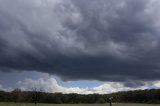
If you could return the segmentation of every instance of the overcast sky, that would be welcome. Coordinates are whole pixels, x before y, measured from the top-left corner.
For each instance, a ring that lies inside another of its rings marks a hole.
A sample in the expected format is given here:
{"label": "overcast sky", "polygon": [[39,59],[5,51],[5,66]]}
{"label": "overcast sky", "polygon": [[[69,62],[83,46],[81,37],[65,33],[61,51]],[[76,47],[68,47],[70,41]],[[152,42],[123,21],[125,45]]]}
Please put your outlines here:
{"label": "overcast sky", "polygon": [[75,92],[82,93],[85,91],[85,93],[104,93],[113,92],[121,90],[141,89],[150,88],[160,88],[160,30],[160,0],[0,0],[0,89],[10,90],[19,87],[25,90],[27,89],[36,83],[41,83],[41,85],[46,86],[45,90],[50,92],[61,91],[65,93]]}

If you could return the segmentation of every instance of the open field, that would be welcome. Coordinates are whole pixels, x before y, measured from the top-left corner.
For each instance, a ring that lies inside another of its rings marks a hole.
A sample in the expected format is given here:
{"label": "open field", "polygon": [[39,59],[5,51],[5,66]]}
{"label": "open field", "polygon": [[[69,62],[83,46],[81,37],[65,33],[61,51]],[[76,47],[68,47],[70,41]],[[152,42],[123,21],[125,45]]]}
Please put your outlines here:
{"label": "open field", "polygon": [[[109,104],[38,104],[35,106],[104,106],[109,106]],[[17,103],[0,103],[0,106],[34,106],[36,105],[35,104],[31,104]],[[160,104],[154,104],[156,105],[150,104],[114,104],[111,106],[160,106]]]}

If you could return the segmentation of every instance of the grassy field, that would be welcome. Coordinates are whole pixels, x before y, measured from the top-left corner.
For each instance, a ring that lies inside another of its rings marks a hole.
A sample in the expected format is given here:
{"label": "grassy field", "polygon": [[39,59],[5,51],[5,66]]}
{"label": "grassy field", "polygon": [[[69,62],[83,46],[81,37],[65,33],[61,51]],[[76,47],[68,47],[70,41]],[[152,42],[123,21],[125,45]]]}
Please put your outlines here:
{"label": "grassy field", "polygon": [[[0,103],[0,106],[109,106],[109,104],[38,104],[36,105],[32,104],[28,104],[20,103],[22,104],[16,103],[17,104],[13,103]],[[160,106],[160,104],[153,105],[151,104],[114,104],[111,106]]]}

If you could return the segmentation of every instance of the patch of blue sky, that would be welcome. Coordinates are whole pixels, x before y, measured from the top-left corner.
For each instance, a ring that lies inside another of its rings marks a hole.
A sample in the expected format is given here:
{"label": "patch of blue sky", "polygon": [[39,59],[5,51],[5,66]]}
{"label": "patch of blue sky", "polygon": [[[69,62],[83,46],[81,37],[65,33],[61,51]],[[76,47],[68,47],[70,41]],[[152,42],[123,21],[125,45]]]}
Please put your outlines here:
{"label": "patch of blue sky", "polygon": [[60,84],[66,87],[73,87],[86,88],[91,88],[96,87],[103,84],[104,82],[99,81],[95,80],[81,80],[77,81],[66,81],[68,82],[61,81]]}

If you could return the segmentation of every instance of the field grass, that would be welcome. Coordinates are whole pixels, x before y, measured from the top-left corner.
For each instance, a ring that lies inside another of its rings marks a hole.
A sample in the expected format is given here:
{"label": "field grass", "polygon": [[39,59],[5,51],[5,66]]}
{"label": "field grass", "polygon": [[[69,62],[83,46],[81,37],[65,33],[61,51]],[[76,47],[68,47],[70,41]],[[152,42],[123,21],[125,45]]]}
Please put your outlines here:
{"label": "field grass", "polygon": [[[0,103],[0,106],[109,106],[109,104],[40,104],[34,105],[36,104],[31,104],[27,103],[29,104],[21,103]],[[111,106],[160,106],[160,104],[152,105],[154,104],[124,104],[118,103],[120,104],[114,104]]]}

